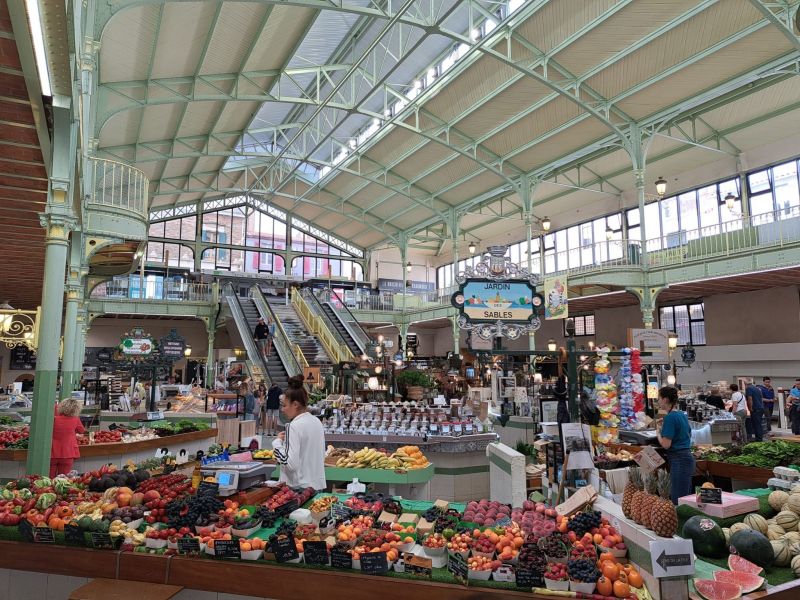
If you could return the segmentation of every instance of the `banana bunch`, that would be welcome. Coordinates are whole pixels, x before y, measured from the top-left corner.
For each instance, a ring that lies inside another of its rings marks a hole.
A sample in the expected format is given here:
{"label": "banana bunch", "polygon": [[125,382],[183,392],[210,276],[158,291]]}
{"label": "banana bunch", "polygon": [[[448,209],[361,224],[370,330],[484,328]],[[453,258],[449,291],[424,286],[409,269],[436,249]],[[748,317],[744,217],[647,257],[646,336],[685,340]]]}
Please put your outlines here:
{"label": "banana bunch", "polygon": [[[112,538],[123,534],[125,543],[135,546],[139,546],[145,544],[145,534],[126,527],[117,531],[116,534],[112,531],[109,531]],[[111,527],[113,527],[112,523]]]}
{"label": "banana bunch", "polygon": [[336,463],[336,467],[353,468],[364,468],[394,470],[403,467],[403,461],[394,456],[387,456],[385,453],[366,447],[361,450],[349,453],[349,455],[338,459]]}
{"label": "banana bunch", "polygon": [[270,460],[274,458],[274,454],[272,450],[268,449],[260,449],[252,453],[253,458],[258,459],[266,459]]}

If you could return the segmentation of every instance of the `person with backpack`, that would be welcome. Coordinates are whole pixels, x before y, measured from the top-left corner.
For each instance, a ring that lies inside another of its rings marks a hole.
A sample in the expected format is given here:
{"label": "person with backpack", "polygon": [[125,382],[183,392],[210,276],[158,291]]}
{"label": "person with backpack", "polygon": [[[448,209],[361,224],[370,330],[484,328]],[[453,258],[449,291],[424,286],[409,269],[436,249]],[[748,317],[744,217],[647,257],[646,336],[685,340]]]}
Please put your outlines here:
{"label": "person with backpack", "polygon": [[746,420],[748,416],[747,401],[743,393],[739,389],[738,384],[730,384],[731,398],[727,404],[728,410],[734,414],[739,421],[741,438],[742,442],[746,443],[748,435],[746,425]]}

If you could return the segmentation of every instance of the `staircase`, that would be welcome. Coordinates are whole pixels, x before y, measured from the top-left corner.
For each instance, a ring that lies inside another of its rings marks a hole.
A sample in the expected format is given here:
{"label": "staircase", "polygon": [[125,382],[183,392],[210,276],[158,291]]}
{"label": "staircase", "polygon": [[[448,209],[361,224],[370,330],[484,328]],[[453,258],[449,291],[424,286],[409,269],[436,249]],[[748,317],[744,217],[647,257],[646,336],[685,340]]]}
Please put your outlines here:
{"label": "staircase", "polygon": [[340,338],[344,341],[348,348],[355,357],[361,356],[363,352],[356,341],[349,332],[342,322],[339,316],[327,302],[319,302],[326,316],[329,325],[333,326],[339,335]]}
{"label": "staircase", "polygon": [[[274,346],[270,355],[265,361],[268,378],[284,390],[288,387],[288,374]],[[249,336],[252,338],[258,319],[260,315],[253,299],[251,298],[240,298],[239,302],[249,328]],[[239,332],[243,337],[246,332]]]}
{"label": "staircase", "polygon": [[330,358],[317,338],[307,330],[294,308],[291,304],[287,305],[283,297],[265,296],[267,302],[273,313],[280,322],[291,342],[298,345],[309,365],[322,365],[331,363]]}

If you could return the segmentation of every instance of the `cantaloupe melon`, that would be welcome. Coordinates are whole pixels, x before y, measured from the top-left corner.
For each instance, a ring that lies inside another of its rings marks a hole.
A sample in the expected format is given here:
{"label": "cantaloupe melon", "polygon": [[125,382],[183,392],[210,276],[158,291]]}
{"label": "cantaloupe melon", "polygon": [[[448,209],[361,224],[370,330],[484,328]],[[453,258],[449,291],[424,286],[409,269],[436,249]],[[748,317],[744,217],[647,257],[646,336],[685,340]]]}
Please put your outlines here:
{"label": "cantaloupe melon", "polygon": [[800,493],[791,493],[787,502],[787,503],[790,510],[796,514],[800,515]]}
{"label": "cantaloupe melon", "polygon": [[790,510],[788,511],[781,511],[775,518],[776,524],[782,527],[786,532],[797,530],[797,526],[800,519],[797,514]]}
{"label": "cantaloupe melon", "polygon": [[800,555],[793,557],[790,564],[793,573],[796,578],[800,578]]}
{"label": "cantaloupe melon", "polygon": [[781,527],[775,524],[772,524],[768,526],[766,534],[769,540],[776,540],[783,539],[783,537],[786,533]]}
{"label": "cantaloupe melon", "polygon": [[766,534],[767,532],[768,525],[764,517],[757,513],[753,513],[746,515],[743,522],[747,525],[752,529],[758,531],[763,534]]}
{"label": "cantaloupe melon", "polygon": [[783,535],[783,539],[787,540],[790,544],[795,543],[800,543],[800,532],[792,531],[793,532],[788,532]]}
{"label": "cantaloupe melon", "polygon": [[736,523],[734,524],[730,527],[730,531],[731,535],[739,531],[752,529],[745,523],[741,522],[740,523]]}
{"label": "cantaloupe melon", "polygon": [[780,511],[783,505],[788,502],[789,495],[786,491],[780,490],[775,490],[769,494],[768,501],[770,506],[776,511]]}
{"label": "cantaloupe melon", "polygon": [[776,540],[770,542],[772,546],[774,554],[774,565],[781,567],[789,566],[791,560],[791,556],[788,543],[784,540]]}

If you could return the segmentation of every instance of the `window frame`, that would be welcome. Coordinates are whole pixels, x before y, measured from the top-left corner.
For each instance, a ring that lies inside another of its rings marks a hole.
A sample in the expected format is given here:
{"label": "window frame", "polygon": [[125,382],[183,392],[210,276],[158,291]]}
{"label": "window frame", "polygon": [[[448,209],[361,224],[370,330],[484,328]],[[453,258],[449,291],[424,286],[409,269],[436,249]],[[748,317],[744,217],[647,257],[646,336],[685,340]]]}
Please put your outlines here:
{"label": "window frame", "polygon": [[[576,333],[575,333],[574,337],[594,337],[596,334],[596,318],[594,313],[587,313],[583,314],[570,316],[574,321]],[[564,337],[567,337],[567,333],[566,329],[567,319],[563,319],[563,333]],[[583,332],[585,333],[578,334],[578,324],[580,321],[583,325]],[[591,321],[591,332],[588,332],[587,321],[590,317]]]}
{"label": "window frame", "polygon": [[[660,327],[669,331],[673,331],[679,335],[678,346],[684,346],[688,345],[697,346],[707,346],[707,339],[705,325],[705,315],[704,300],[689,302],[682,302],[668,305],[660,306],[658,310],[659,322]],[[677,329],[675,318],[675,307],[683,307],[686,311],[688,322],[688,339],[683,344],[680,338],[681,333]],[[694,339],[693,326],[694,323],[703,323],[703,343],[699,342]],[[702,314],[702,318],[692,318],[692,308],[699,306]],[[668,327],[664,320],[665,311],[671,312],[672,328]]]}

